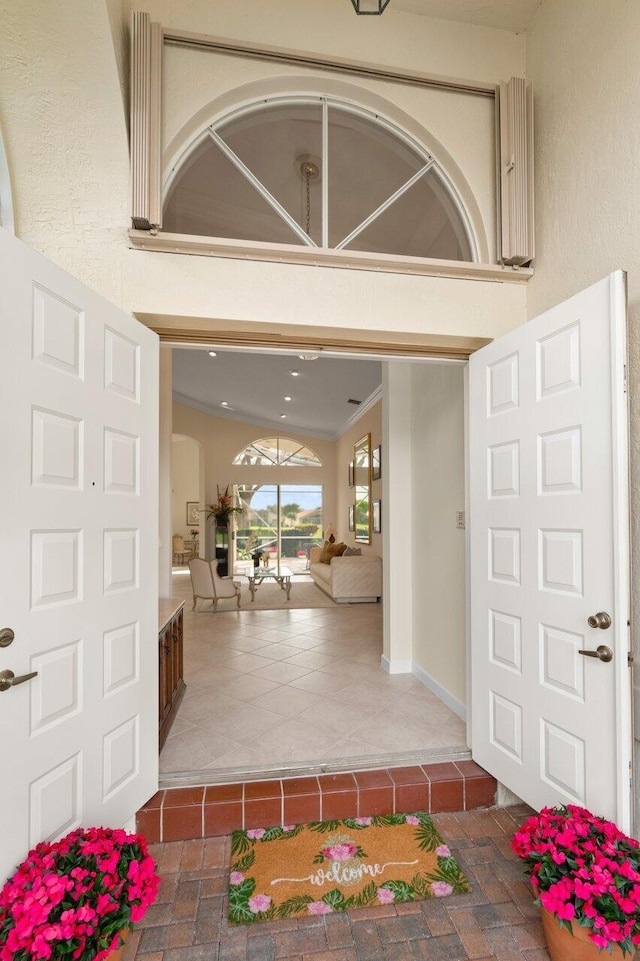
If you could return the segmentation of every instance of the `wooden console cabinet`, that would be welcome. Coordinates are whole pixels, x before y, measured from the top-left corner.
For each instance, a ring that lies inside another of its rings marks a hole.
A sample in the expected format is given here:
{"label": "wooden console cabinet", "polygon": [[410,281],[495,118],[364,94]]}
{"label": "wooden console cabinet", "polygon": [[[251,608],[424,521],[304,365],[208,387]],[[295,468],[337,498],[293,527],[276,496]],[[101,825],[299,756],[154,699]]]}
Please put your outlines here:
{"label": "wooden console cabinet", "polygon": [[184,602],[169,601],[160,601],[159,613],[159,746],[161,750],[174,720],[186,688],[183,678],[183,616]]}

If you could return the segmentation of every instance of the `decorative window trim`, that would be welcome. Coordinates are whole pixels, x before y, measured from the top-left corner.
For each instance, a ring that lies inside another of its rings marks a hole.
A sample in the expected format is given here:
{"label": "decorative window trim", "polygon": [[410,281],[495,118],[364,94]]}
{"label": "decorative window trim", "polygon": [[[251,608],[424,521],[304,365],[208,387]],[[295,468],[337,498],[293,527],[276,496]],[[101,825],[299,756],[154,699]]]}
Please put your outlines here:
{"label": "decorative window trim", "polygon": [[132,248],[190,255],[295,264],[310,266],[340,268],[472,280],[495,281],[506,283],[526,283],[533,274],[533,269],[514,266],[417,258],[345,250],[301,247],[296,245],[272,244],[179,234],[160,233],[131,229],[128,234]]}
{"label": "decorative window trim", "polygon": [[[407,71],[343,59],[334,59],[266,45],[246,45],[220,38],[172,29],[166,31],[145,12],[133,13],[131,61],[131,216],[133,227],[129,232],[132,247],[219,257],[232,257],[294,263],[317,263],[325,266],[346,267],[438,276],[527,281],[534,271],[522,268],[533,260],[533,122],[531,86],[515,77],[506,84],[492,84]],[[313,67],[337,74],[374,78],[405,84],[450,90],[494,99],[496,109],[498,265],[432,260],[384,255],[358,257],[351,251],[346,259],[334,256],[344,251],[322,249],[298,251],[296,245],[265,244],[169,234],[156,235],[162,224],[161,125],[162,95],[162,48],[167,44],[214,50],[231,55]]]}

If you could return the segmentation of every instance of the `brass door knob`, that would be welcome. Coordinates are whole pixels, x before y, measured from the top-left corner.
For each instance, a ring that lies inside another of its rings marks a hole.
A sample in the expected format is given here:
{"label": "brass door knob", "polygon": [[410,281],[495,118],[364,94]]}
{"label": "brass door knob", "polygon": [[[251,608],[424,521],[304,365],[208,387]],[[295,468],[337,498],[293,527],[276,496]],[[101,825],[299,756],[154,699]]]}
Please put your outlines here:
{"label": "brass door knob", "polygon": [[579,650],[579,654],[588,657],[597,658],[606,663],[610,662],[613,658],[613,653],[611,649],[604,645],[600,645],[595,651],[583,650]]}
{"label": "brass door knob", "polygon": [[588,624],[591,628],[598,628],[604,630],[610,628],[612,621],[610,615],[605,612],[599,612],[594,615],[589,616],[587,620]]}
{"label": "brass door knob", "polygon": [[0,692],[3,692],[18,684],[20,684],[37,676],[38,672],[33,672],[20,676],[16,676],[13,671],[7,669],[0,672]]}

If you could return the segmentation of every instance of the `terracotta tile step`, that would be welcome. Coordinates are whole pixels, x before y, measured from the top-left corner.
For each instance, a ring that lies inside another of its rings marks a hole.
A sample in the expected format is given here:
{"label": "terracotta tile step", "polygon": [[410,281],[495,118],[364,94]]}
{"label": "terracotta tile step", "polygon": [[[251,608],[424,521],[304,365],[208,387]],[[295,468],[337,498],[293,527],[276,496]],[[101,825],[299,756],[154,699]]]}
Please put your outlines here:
{"label": "terracotta tile step", "polygon": [[160,790],[137,812],[137,830],[153,843],[229,835],[233,831],[277,824],[289,824],[392,813],[408,813],[421,810],[433,813],[468,811],[492,806],[495,802],[496,780],[473,761],[461,761],[306,777]]}

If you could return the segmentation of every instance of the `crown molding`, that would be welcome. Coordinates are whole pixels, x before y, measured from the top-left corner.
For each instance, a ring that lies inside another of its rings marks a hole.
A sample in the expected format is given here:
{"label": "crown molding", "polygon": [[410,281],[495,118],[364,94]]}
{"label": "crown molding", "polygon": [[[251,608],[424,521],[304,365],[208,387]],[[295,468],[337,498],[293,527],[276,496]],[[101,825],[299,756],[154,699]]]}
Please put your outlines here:
{"label": "crown molding", "polygon": [[330,431],[315,431],[299,428],[292,424],[283,425],[281,419],[275,422],[267,419],[255,418],[243,415],[236,410],[211,406],[193,399],[177,391],[173,391],[173,401],[182,405],[214,417],[249,424],[270,430],[279,436],[292,435],[296,437],[315,438],[327,441],[336,441],[339,435]]}
{"label": "crown molding", "polygon": [[383,388],[380,384],[358,407],[354,412],[343,424],[338,430],[334,438],[336,440],[343,436],[346,431],[361,419],[363,415],[382,399],[383,393]]}

